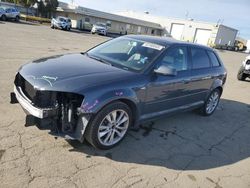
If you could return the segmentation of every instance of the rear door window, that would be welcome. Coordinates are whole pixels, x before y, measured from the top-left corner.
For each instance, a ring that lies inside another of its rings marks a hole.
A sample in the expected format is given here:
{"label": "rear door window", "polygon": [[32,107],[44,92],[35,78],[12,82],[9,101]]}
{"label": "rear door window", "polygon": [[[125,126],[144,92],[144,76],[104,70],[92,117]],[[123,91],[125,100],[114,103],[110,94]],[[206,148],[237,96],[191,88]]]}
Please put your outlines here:
{"label": "rear door window", "polygon": [[192,64],[192,68],[195,69],[209,68],[210,66],[210,61],[208,56],[205,50],[197,48],[191,48]]}
{"label": "rear door window", "polygon": [[213,66],[213,67],[217,67],[221,65],[220,64],[217,57],[214,53],[215,52],[209,51],[207,51],[210,58],[211,62]]}

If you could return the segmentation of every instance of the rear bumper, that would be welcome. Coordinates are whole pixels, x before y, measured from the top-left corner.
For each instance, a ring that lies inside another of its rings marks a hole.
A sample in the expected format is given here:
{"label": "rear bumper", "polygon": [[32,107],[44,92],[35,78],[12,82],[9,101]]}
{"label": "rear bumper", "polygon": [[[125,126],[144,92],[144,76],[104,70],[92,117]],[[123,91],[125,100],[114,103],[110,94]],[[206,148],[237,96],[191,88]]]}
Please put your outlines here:
{"label": "rear bumper", "polygon": [[48,118],[46,117],[51,117],[57,115],[58,108],[57,107],[51,108],[39,108],[34,106],[31,102],[24,94],[22,91],[23,90],[19,87],[14,86],[14,95],[12,92],[11,96],[13,97],[15,94],[16,99],[21,106],[25,112],[25,113],[41,119]]}

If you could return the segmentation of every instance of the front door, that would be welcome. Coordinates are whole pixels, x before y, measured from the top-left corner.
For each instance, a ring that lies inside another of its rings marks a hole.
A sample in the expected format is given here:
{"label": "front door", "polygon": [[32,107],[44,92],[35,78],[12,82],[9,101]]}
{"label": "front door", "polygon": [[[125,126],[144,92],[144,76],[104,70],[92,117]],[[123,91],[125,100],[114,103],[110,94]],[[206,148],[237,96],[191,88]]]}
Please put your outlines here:
{"label": "front door", "polygon": [[188,51],[186,46],[176,46],[168,49],[166,53],[161,60],[157,64],[157,66],[164,64],[171,67],[176,69],[178,75],[174,76],[154,75],[148,85],[147,90],[146,105],[144,113],[145,116],[150,116],[153,114],[157,115],[157,113],[163,113],[169,110],[180,107],[189,103],[188,99],[189,93],[189,87],[190,67],[188,63]]}

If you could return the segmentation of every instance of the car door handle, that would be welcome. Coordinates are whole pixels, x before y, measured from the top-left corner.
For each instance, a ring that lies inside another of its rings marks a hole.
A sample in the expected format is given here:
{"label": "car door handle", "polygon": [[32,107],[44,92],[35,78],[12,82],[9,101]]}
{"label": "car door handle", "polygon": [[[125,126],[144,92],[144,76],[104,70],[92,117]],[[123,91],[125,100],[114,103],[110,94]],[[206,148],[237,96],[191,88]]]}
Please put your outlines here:
{"label": "car door handle", "polygon": [[183,79],[181,82],[185,84],[187,84],[192,80],[190,79]]}
{"label": "car door handle", "polygon": [[213,77],[211,75],[207,75],[209,76],[202,77],[202,81],[203,80],[211,79]]}

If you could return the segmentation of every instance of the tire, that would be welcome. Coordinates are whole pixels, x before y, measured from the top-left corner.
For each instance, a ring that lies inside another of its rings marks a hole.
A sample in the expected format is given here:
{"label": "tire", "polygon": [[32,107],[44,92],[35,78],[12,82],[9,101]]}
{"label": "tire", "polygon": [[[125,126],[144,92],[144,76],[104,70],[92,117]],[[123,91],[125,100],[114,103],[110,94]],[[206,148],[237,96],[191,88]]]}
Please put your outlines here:
{"label": "tire", "polygon": [[246,76],[248,75],[244,74],[244,68],[245,67],[241,66],[238,72],[237,77],[238,80],[243,81],[248,77]]}
{"label": "tire", "polygon": [[[132,121],[132,113],[130,108],[125,103],[119,102],[113,102],[106,106],[96,114],[90,122],[86,129],[85,135],[84,135],[86,139],[90,144],[96,148],[101,149],[109,149],[115,146],[121,142],[124,138],[126,135],[129,126],[131,125]],[[114,121],[115,118],[118,121]],[[122,121],[125,120],[124,122]],[[119,125],[117,124],[120,123]]]}
{"label": "tire", "polygon": [[15,19],[16,22],[19,22],[20,18],[19,16],[16,16]]}
{"label": "tire", "polygon": [[236,46],[235,49],[236,52],[239,51],[239,47]]}
{"label": "tire", "polygon": [[6,15],[2,15],[1,19],[4,21],[7,21],[7,19]]}
{"label": "tire", "polygon": [[55,28],[53,24],[52,23],[51,27],[53,30]]}
{"label": "tire", "polygon": [[206,100],[204,105],[202,106],[200,110],[201,114],[201,115],[205,116],[209,116],[213,114],[216,109],[218,105],[220,100],[221,92],[220,90],[216,88],[216,89],[213,90],[209,95]]}

